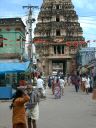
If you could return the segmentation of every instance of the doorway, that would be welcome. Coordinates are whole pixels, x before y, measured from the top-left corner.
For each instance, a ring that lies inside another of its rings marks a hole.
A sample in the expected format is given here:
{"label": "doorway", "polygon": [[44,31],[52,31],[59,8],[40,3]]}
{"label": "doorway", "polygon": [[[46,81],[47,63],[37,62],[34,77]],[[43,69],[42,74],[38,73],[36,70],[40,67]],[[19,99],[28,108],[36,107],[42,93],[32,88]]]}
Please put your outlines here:
{"label": "doorway", "polygon": [[66,68],[68,66],[66,64],[66,60],[52,60],[52,71],[54,71],[58,73],[58,72],[62,72],[65,76],[66,72]]}

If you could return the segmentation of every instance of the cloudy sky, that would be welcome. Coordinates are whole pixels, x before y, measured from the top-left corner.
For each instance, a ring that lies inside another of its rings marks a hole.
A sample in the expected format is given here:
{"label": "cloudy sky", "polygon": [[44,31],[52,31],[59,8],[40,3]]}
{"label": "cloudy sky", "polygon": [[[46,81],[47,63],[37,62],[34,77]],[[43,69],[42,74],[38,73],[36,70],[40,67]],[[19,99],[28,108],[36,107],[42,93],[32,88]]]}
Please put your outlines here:
{"label": "cloudy sky", "polygon": [[[85,34],[83,34],[86,40],[90,40],[92,42],[89,44],[91,47],[96,46],[96,42],[93,42],[93,40],[96,40],[96,0],[72,0],[72,2],[74,5],[76,11],[79,17],[79,21],[82,28],[83,28],[83,33]],[[0,3],[0,18],[9,17],[23,17],[27,15],[27,9],[23,9],[22,6],[25,6],[30,4],[34,5],[38,5],[40,7],[42,3],[43,0],[1,0]],[[38,14],[38,11],[40,10],[34,10],[34,16],[35,18]]]}

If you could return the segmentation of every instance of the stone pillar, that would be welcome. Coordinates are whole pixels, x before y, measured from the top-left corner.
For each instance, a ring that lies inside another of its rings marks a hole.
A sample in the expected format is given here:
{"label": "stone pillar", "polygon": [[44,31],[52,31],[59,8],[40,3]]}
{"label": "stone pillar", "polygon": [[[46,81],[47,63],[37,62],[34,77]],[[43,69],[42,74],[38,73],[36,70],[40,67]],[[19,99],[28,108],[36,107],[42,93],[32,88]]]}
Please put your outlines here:
{"label": "stone pillar", "polygon": [[53,55],[53,48],[54,47],[50,46],[50,54]]}
{"label": "stone pillar", "polygon": [[62,54],[62,46],[60,46],[60,54]]}
{"label": "stone pillar", "polygon": [[53,71],[52,64],[52,60],[49,60],[49,74],[52,74],[52,69]]}
{"label": "stone pillar", "polygon": [[67,59],[66,66],[66,73],[69,74],[70,74],[70,61],[71,60]]}
{"label": "stone pillar", "polygon": [[58,54],[57,51],[57,45],[56,48],[56,54]]}
{"label": "stone pillar", "polygon": [[49,65],[48,61],[45,57],[45,65],[43,67],[44,72],[46,76],[48,75],[49,71],[48,65]]}
{"label": "stone pillar", "polygon": [[72,73],[77,70],[75,69],[77,68],[76,65],[76,60],[74,58],[70,60],[70,72]]}

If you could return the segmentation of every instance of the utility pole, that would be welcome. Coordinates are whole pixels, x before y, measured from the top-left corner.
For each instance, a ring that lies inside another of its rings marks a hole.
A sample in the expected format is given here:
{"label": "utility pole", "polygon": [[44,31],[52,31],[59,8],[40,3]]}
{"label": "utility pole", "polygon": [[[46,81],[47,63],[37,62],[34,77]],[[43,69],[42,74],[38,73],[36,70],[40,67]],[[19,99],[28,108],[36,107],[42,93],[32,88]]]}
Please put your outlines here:
{"label": "utility pole", "polygon": [[27,8],[28,10],[28,18],[26,22],[26,25],[28,26],[26,26],[28,30],[29,38],[28,42],[29,44],[29,49],[28,47],[29,52],[29,56],[28,57],[32,65],[33,63],[33,48],[32,50],[33,46],[32,48],[33,43],[32,38],[32,23],[35,22],[35,18],[31,17],[33,16],[33,9],[38,9],[38,6],[33,6],[29,5],[27,6],[23,6],[23,8]]}

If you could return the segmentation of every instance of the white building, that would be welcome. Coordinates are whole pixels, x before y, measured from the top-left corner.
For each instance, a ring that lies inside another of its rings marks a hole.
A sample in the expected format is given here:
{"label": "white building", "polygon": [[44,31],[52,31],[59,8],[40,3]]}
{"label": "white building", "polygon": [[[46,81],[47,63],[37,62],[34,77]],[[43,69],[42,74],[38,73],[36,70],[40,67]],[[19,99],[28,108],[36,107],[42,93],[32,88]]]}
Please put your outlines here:
{"label": "white building", "polygon": [[96,49],[96,48],[92,47],[88,47],[86,48],[82,48],[79,52],[79,62],[82,66],[87,65],[88,65],[89,62],[95,59]]}

